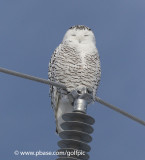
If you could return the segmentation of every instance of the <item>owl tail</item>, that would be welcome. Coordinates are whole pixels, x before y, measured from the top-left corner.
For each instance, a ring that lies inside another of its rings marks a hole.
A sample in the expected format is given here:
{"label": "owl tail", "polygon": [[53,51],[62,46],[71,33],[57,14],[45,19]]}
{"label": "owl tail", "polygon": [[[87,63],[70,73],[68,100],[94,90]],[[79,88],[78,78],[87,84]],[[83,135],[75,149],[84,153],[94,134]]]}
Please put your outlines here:
{"label": "owl tail", "polygon": [[61,124],[65,121],[62,119],[62,115],[66,113],[72,112],[73,111],[73,107],[70,101],[71,100],[69,100],[67,95],[61,95],[58,102],[58,107],[57,105],[58,108],[56,114],[55,113],[56,119],[56,133],[58,134],[62,131],[64,130],[61,128]]}

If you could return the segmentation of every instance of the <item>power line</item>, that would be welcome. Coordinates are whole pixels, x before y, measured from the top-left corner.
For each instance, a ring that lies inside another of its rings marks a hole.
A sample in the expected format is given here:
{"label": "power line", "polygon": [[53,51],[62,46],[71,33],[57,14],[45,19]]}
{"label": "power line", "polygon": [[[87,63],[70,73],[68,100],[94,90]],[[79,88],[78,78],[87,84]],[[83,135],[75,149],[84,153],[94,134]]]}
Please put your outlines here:
{"label": "power line", "polygon": [[15,76],[20,77],[26,79],[32,80],[38,82],[50,85],[53,85],[60,88],[66,89],[66,87],[62,84],[61,84],[54,82],[44,79],[32,76],[25,74],[10,70],[3,68],[0,67],[0,72],[1,72]]}
{"label": "power line", "polygon": [[145,121],[142,120],[134,116],[133,115],[126,112],[115,106],[108,103],[104,101],[98,97],[96,97],[96,101],[99,102],[99,103],[104,105],[105,106],[106,106],[111,109],[129,118],[145,126]]}
{"label": "power line", "polygon": [[[66,86],[62,84],[54,82],[44,79],[36,77],[21,73],[10,70],[3,68],[0,67],[0,72],[1,72],[15,76],[20,77],[22,78],[31,80],[42,83],[55,86],[61,88],[66,89]],[[102,104],[115,111],[135,121],[145,126],[145,121],[142,120],[122,110],[117,107],[110,104],[106,102],[98,97],[96,97],[96,101],[101,104]]]}

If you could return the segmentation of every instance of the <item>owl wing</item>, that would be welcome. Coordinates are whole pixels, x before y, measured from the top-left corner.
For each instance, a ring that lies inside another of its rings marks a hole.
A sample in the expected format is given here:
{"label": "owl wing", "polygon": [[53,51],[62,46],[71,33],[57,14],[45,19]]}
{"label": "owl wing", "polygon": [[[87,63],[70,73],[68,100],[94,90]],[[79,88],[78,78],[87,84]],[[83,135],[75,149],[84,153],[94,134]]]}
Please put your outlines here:
{"label": "owl wing", "polygon": [[[48,70],[48,78],[49,80],[54,82],[58,82],[56,79],[55,70],[55,66],[56,68],[55,63],[56,57],[58,56],[60,47],[59,45],[55,50],[53,54],[52,55],[51,59],[49,63]],[[56,112],[57,108],[56,105],[57,107],[58,100],[60,95],[58,91],[58,88],[54,86],[50,85],[50,93],[51,101],[51,105],[54,111]]]}
{"label": "owl wing", "polygon": [[95,55],[92,57],[91,58],[91,62],[89,63],[94,63],[96,67],[95,69],[93,66],[91,70],[93,71],[93,69],[95,74],[94,77],[95,78],[94,81],[93,94],[93,98],[95,102],[96,92],[97,90],[100,82],[101,76],[101,70],[100,59],[99,55],[98,50],[95,51],[97,51]]}
{"label": "owl wing", "polygon": [[[71,52],[69,48],[67,48],[64,44],[60,44],[56,49],[53,54],[50,61],[48,71],[48,76],[50,81],[53,81],[59,83],[65,84],[66,81],[65,72],[66,69],[65,64],[67,64],[68,55],[66,54],[69,52]],[[68,92],[65,90],[58,88],[54,86],[50,86],[50,93],[51,101],[51,105],[53,109],[55,114],[56,126],[56,132],[58,133],[62,131],[62,129],[60,126],[60,125],[63,121],[62,116],[62,114],[72,111],[73,107],[68,98],[67,95]]]}

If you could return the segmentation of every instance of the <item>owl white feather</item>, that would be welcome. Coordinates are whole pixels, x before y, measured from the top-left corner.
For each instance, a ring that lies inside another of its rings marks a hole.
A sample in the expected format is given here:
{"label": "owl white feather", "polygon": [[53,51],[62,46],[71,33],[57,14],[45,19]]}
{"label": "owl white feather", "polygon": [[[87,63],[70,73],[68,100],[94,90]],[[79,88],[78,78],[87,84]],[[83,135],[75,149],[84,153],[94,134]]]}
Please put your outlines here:
{"label": "owl white feather", "polygon": [[91,29],[85,26],[81,25],[71,27],[64,36],[62,43],[57,47],[52,56],[49,65],[49,70],[48,72],[49,80],[60,83],[64,84],[66,86],[68,92],[66,92],[66,91],[58,88],[54,86],[50,86],[51,105],[55,113],[56,125],[56,129],[57,133],[61,133],[62,129],[60,125],[63,121],[62,118],[62,114],[69,112],[72,112],[73,108],[73,107],[72,103],[68,97],[68,93],[69,92],[80,89],[84,87],[92,88],[93,92],[93,97],[95,100],[96,93],[99,83],[101,75],[100,63],[98,51],[96,47],[96,43],[94,34]]}

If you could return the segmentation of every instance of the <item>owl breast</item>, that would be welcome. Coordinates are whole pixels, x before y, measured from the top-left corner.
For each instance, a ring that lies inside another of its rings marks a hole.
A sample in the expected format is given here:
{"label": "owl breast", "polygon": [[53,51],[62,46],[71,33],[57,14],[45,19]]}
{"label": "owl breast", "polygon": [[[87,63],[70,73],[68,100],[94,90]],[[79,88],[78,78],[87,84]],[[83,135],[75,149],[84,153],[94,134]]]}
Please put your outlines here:
{"label": "owl breast", "polygon": [[[98,83],[99,77],[98,73],[100,68],[99,67],[100,65],[98,61],[99,61],[98,53],[96,48],[89,45],[76,47],[68,45],[61,45],[59,48],[59,52],[56,57],[55,61],[53,65],[55,67],[54,72],[55,72],[54,76],[55,75],[54,79],[59,82],[65,84],[69,92],[70,91],[71,91],[78,88],[79,87],[89,87],[96,91],[96,84]],[[98,80],[97,78],[98,76]]]}

